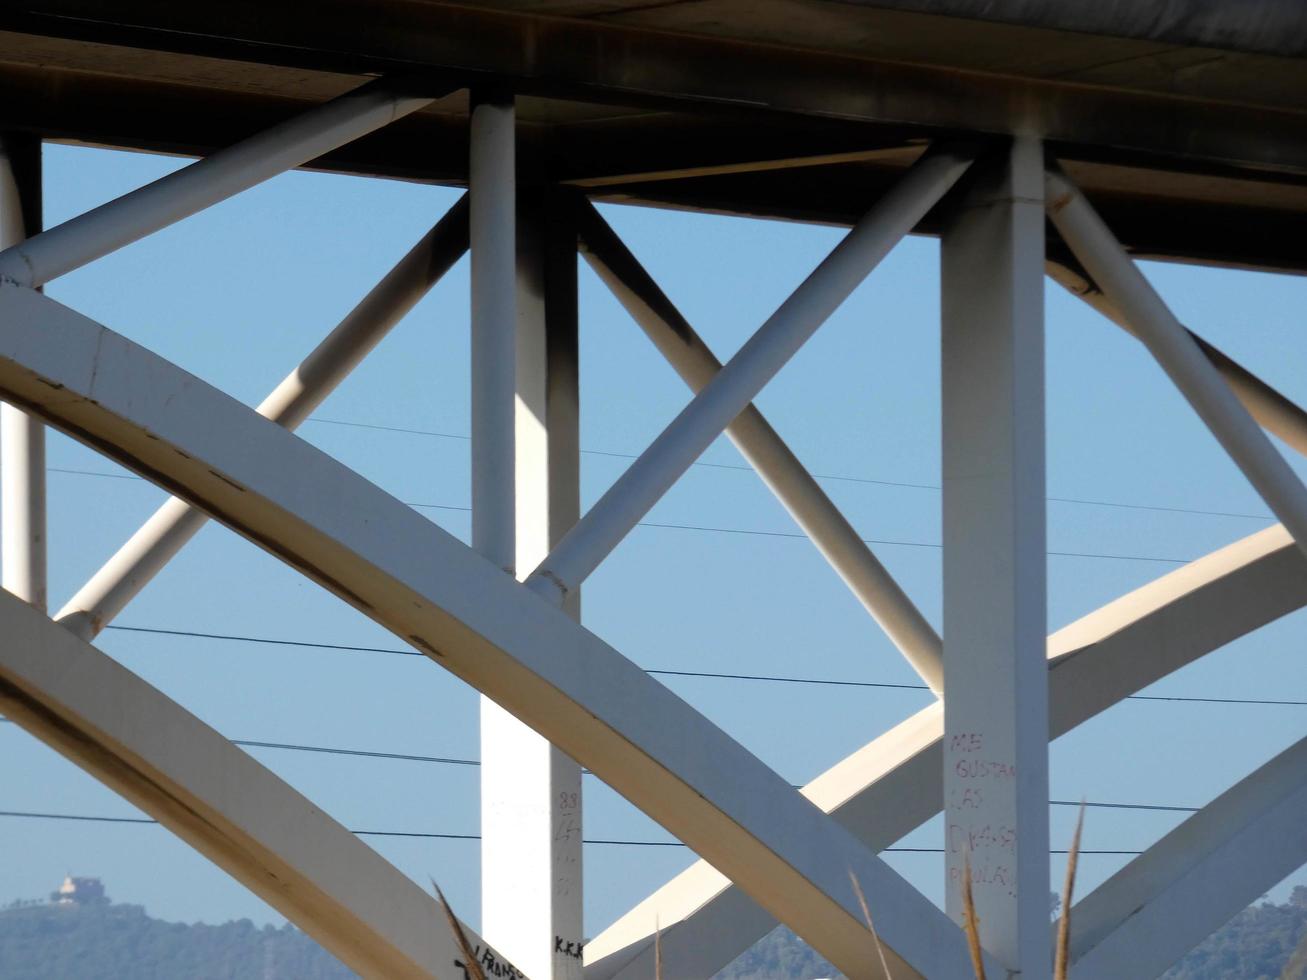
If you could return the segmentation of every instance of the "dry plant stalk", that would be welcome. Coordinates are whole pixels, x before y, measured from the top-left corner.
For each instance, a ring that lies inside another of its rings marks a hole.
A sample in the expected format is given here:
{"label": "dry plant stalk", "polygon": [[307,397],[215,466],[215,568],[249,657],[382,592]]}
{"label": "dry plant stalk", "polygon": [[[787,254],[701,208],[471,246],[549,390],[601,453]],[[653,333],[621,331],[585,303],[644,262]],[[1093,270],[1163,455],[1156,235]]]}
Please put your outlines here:
{"label": "dry plant stalk", "polygon": [[1068,980],[1069,969],[1070,926],[1072,901],[1085,812],[1085,805],[1082,800],[1069,852],[1062,896],[1062,915],[1059,922],[1055,953],[1054,980]]}
{"label": "dry plant stalk", "polygon": [[875,928],[869,908],[859,881],[853,871],[849,869],[849,876],[865,920],[874,942],[885,976],[889,980],[893,980],[891,971],[887,961],[883,945]]}
{"label": "dry plant stalk", "polygon": [[662,959],[661,936],[660,927],[656,919],[655,930],[654,948],[655,958],[655,980],[662,980]]}
{"label": "dry plant stalk", "polygon": [[978,928],[978,920],[972,890],[970,855],[969,848],[964,856],[963,880],[962,884],[963,926],[968,942],[970,956],[977,980],[987,980],[984,966],[982,950]]}
{"label": "dry plant stalk", "polygon": [[459,921],[452,911],[441,890],[434,880],[430,879],[451,929],[462,951],[465,960],[464,967],[472,980],[487,980],[485,973],[475,954]]}

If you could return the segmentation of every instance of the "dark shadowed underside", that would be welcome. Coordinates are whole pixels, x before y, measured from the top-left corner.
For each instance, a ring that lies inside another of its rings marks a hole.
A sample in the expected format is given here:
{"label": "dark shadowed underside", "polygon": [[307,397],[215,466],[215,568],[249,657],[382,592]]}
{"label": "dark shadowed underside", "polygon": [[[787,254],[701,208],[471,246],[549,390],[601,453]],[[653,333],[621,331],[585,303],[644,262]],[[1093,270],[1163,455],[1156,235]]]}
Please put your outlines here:
{"label": "dark shadowed underside", "polygon": [[[1038,131],[1136,254],[1293,271],[1307,270],[1307,249],[1299,229],[1307,197],[1307,8],[1290,0],[1248,2],[899,0],[512,0],[461,6],[424,0],[319,0],[310,18],[294,0],[16,0],[0,7],[0,128],[36,131],[51,139],[201,155],[379,74],[409,73],[416,84],[509,85],[520,93],[522,172],[533,180],[570,183],[601,199],[839,223],[852,221],[932,139]],[[466,91],[458,91],[418,114],[319,160],[323,168],[455,184],[466,181]]]}

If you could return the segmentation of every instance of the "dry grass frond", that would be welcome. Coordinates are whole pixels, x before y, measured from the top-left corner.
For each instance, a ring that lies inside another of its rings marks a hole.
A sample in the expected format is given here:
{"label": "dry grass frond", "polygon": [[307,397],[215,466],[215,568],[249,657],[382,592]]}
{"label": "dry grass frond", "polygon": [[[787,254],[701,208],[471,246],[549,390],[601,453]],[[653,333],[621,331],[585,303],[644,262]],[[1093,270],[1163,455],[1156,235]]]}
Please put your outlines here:
{"label": "dry grass frond", "polygon": [[1069,980],[1069,955],[1072,900],[1077,869],[1085,811],[1085,805],[1082,800],[1069,852],[1062,896],[1062,914],[1059,924],[1055,952],[1054,980]]}
{"label": "dry grass frond", "polygon": [[969,951],[974,971],[978,980],[987,980],[984,966],[982,950],[978,928],[978,920],[972,891],[970,854],[968,850],[964,855],[963,881],[962,885],[963,925],[968,942]]}
{"label": "dry grass frond", "polygon": [[662,980],[662,961],[661,932],[659,924],[656,919],[654,944],[655,964],[655,980]]}
{"label": "dry grass frond", "polygon": [[885,975],[888,980],[892,980],[892,974],[884,950],[883,945],[875,928],[869,907],[859,881],[853,871],[849,869],[849,876],[865,920],[872,937]]}
{"label": "dry grass frond", "polygon": [[485,973],[470,944],[460,922],[453,912],[441,890],[434,879],[430,879],[451,929],[463,953],[466,970],[472,980],[487,980]]}

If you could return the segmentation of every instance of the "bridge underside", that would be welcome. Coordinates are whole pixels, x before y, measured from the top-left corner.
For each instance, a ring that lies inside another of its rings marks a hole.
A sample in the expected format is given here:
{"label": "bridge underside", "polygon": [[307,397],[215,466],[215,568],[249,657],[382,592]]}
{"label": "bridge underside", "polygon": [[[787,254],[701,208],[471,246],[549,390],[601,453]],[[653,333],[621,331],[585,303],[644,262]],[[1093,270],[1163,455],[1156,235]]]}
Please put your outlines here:
{"label": "bridge underside", "polygon": [[[542,980],[641,980],[660,956],[667,980],[702,980],[781,920],[853,978],[968,976],[964,923],[974,926],[990,976],[1048,974],[1047,742],[1158,679],[1307,603],[1307,492],[1265,433],[1307,454],[1307,412],[1181,325],[1132,261],[1150,258],[1293,273],[1307,271],[1307,13],[1286,0],[1246,4],[1074,1],[994,5],[975,0],[549,0],[458,5],[417,0],[291,0],[19,0],[0,16],[0,383],[4,493],[0,702],[7,715],[143,808],[368,976],[469,977],[468,954]],[[89,644],[211,516],[315,580],[482,692],[484,874],[531,876],[530,900],[487,899],[484,947],[389,866],[229,742]],[[725,432],[940,701],[831,768],[800,792],[580,624],[580,585],[711,442]],[[43,284],[286,170],[299,167],[466,187],[470,191],[255,410],[38,292]],[[1178,569],[1046,638],[1043,323],[1045,273],[1139,338],[1282,523]],[[941,237],[945,643],[752,403],[760,390],[905,234]],[[469,249],[472,257],[472,545],[467,547],[291,432]],[[1301,819],[1307,743],[1299,743],[1225,793],[1075,906],[1066,946],[1084,978],[1153,975],[1307,858]],[[849,234],[724,367],[591,205],[595,200],[850,226]],[[576,385],[578,252],[695,394],[686,407],[588,512],[580,512]],[[52,619],[45,614],[43,424],[64,431],[175,494]],[[584,765],[704,857],[580,950],[580,766]],[[50,230],[39,229],[41,140],[200,156],[202,161]],[[948,915],[881,862],[878,852],[938,813],[979,851],[948,847]],[[977,880],[978,928],[963,904],[961,882]],[[997,773],[978,795],[967,778]]]}
{"label": "bridge underside", "polygon": [[[310,19],[298,4],[244,0],[175,4],[151,0],[26,0],[0,9],[0,82],[11,95],[1,112],[4,125],[55,139],[201,156],[356,85],[363,76],[405,72],[458,89],[405,120],[316,160],[313,167],[452,184],[467,183],[467,86],[506,84],[519,94],[519,160],[533,181],[574,185],[601,199],[851,225],[932,139],[961,134],[1039,133],[1134,254],[1292,271],[1307,269],[1307,246],[1295,227],[1307,207],[1307,68],[1293,39],[1303,37],[1302,13],[1289,1],[1241,5],[1238,19],[1218,5],[1169,26],[1161,3],[1006,4],[1013,21],[988,19],[963,0],[842,3],[829,0],[688,0],[666,3],[567,0],[458,6],[422,0],[318,3]],[[920,230],[939,231],[930,216]]]}

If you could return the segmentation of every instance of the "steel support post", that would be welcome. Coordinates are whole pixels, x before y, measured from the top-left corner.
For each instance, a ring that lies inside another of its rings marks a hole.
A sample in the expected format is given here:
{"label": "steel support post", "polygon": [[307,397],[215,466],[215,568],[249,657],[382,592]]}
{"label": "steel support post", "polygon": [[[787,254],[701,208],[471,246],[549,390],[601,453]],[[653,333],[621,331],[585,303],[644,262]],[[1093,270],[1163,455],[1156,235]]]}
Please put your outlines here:
{"label": "steel support post", "polygon": [[381,78],[201,160],[0,252],[0,277],[35,288],[232,196],[282,172],[297,167],[427,105],[442,91],[420,96]]}
{"label": "steel support post", "polygon": [[[465,196],[428,232],[285,379],[261,402],[257,413],[289,429],[296,429],[461,257],[468,248],[468,203]],[[61,609],[55,619],[82,638],[91,641],[155,577],[207,521],[209,516],[176,497],[170,498]]]}
{"label": "steel support post", "polygon": [[945,149],[929,151],[854,227],[851,231],[591,508],[526,581],[532,589],[556,602],[581,584],[700,455],[752,401],[760,391],[891,250],[914,227],[971,164],[969,153]]}
{"label": "steel support post", "polygon": [[[0,582],[3,588],[44,612],[47,606],[47,560],[45,430],[39,421],[10,404],[0,404]],[[30,232],[39,231],[41,220],[41,146],[39,138],[18,134],[0,136],[0,248],[8,248],[22,242]]]}
{"label": "steel support post", "polygon": [[1037,140],[1019,139],[980,173],[942,236],[943,572],[945,696],[944,785],[948,913],[957,921],[963,921],[963,881],[969,870],[983,945],[1010,969],[1031,980],[1049,974],[1048,691],[1046,645],[1043,276],[1044,252],[1043,157]]}
{"label": "steel support post", "polygon": [[[757,408],[751,404],[726,428],[729,438],[934,693],[942,693],[942,642],[936,631]],[[714,379],[723,367],[717,358],[589,202],[582,205],[579,226],[585,259],[689,387],[697,393]]]}
{"label": "steel support post", "polygon": [[[529,976],[543,980],[580,980],[582,973],[582,782],[580,765],[509,712],[485,698],[481,720],[483,928]],[[534,191],[519,197],[517,234],[516,457],[516,567],[532,569],[577,520],[580,508],[578,403],[576,239],[573,209]],[[579,590],[568,594],[564,611],[580,620]]]}
{"label": "steel support post", "polygon": [[[515,167],[515,114],[512,95],[479,93],[472,110],[470,172],[472,272],[472,545],[484,557],[507,572],[534,567],[576,519],[579,506],[579,452],[577,444],[575,236],[561,243],[541,200],[518,195]],[[581,973],[580,767],[490,697],[481,698],[482,926],[530,977],[575,980]],[[556,253],[564,245],[571,264],[570,279]],[[570,613],[579,614],[579,602],[572,598]]]}
{"label": "steel support post", "polygon": [[1194,339],[1178,321],[1079,190],[1060,174],[1051,172],[1046,177],[1049,216],[1069,246],[1225,450],[1307,554],[1307,490]]}
{"label": "steel support post", "polygon": [[515,112],[512,97],[478,100],[471,110],[469,180],[471,265],[471,436],[472,548],[511,575],[515,568],[515,455],[516,235]]}

